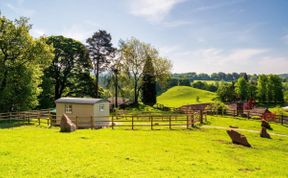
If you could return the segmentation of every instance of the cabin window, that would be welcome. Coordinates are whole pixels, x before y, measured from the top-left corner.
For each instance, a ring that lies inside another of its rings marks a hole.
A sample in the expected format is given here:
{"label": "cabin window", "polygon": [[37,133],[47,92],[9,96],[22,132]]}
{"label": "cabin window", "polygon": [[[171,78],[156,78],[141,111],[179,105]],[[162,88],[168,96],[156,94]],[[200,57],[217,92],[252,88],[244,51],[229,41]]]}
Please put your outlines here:
{"label": "cabin window", "polygon": [[71,115],[72,111],[72,105],[65,105],[65,113],[70,113]]}
{"label": "cabin window", "polygon": [[99,107],[99,111],[103,112],[104,110],[104,104],[100,104]]}

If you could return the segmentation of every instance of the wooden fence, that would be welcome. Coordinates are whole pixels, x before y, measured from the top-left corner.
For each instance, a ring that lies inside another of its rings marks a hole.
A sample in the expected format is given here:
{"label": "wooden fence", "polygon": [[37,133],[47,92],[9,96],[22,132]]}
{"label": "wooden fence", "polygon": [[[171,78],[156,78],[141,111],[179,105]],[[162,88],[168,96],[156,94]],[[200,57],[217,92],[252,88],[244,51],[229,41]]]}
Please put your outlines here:
{"label": "wooden fence", "polygon": [[[118,113],[114,115],[108,116],[101,116],[97,117],[87,116],[78,116],[70,118],[75,125],[79,128],[88,128],[111,127],[113,129],[120,127],[125,127],[133,130],[142,127],[150,128],[152,130],[154,129],[166,127],[170,129],[184,127],[188,128],[193,127],[196,122],[202,123],[207,119],[207,115],[227,115],[237,117],[237,111],[228,109],[224,112],[218,112],[210,110],[190,110],[183,114],[167,112],[167,114],[161,113],[155,113],[144,112],[137,114]],[[31,123],[39,125],[44,124],[50,127],[59,125],[62,116],[58,116],[53,113],[51,113],[51,109],[47,109],[43,110],[36,110],[17,112],[0,113],[0,124],[4,122],[11,123],[12,126],[17,124],[18,122],[27,124],[31,124]],[[282,124],[288,124],[288,116],[282,115],[275,115],[275,119],[274,121]],[[261,113],[255,113],[247,111],[243,116],[249,118],[257,117],[261,117]]]}
{"label": "wooden fence", "polygon": [[[237,112],[237,110],[227,109],[224,111],[218,111],[206,110],[203,112],[207,112],[208,115],[226,115],[235,117],[238,116],[245,117],[249,119],[260,119],[264,113],[254,112],[250,110],[243,110],[243,112],[240,116]],[[281,125],[288,124],[288,116],[286,116],[282,114],[283,115],[275,115],[275,119],[270,121],[280,123],[283,124]]]}
{"label": "wooden fence", "polygon": [[[168,129],[183,128],[189,128],[194,126],[196,122],[204,122],[197,113],[188,115],[186,114],[174,114],[152,113],[142,113],[140,114],[117,114],[109,116],[99,116],[95,117],[89,116],[74,116],[68,118],[75,124],[77,128],[89,128],[93,129],[97,128],[110,127],[113,129],[118,128],[124,128],[133,130],[145,127],[152,130],[157,129],[170,128]],[[52,125],[59,125],[62,116],[55,116],[51,115],[52,119]]]}
{"label": "wooden fence", "polygon": [[[203,122],[203,121],[200,117],[200,115],[196,113],[192,114],[163,114],[149,113],[151,114],[129,115],[117,115],[111,116],[112,128],[113,129],[117,127],[125,127],[133,130],[142,127],[150,128],[151,130],[158,129],[166,128],[170,129],[183,128],[190,129],[188,128],[194,127],[196,122]],[[206,116],[205,119],[207,119]]]}
{"label": "wooden fence", "polygon": [[0,113],[0,123],[10,123],[13,127],[13,124],[22,123],[24,123],[31,124],[31,123],[36,121],[39,126],[43,121],[49,126],[51,126],[53,117],[52,116],[51,109],[44,109],[42,110],[34,110],[26,111],[14,112]]}

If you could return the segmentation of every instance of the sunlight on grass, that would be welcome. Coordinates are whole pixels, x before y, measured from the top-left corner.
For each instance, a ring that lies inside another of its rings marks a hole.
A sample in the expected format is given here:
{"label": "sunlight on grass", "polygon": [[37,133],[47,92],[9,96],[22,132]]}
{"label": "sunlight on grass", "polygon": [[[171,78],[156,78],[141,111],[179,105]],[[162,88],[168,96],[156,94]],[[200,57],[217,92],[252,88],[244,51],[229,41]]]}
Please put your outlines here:
{"label": "sunlight on grass", "polygon": [[[158,131],[140,130],[135,131],[118,129],[114,130],[109,129],[93,130],[78,130],[73,133],[59,133],[59,128],[53,128],[49,129],[32,126],[24,126],[7,129],[0,129],[1,144],[0,147],[0,177],[194,177],[241,177],[245,176],[252,177],[287,177],[288,174],[286,166],[288,153],[288,137],[273,136],[273,139],[266,139],[260,138],[258,133],[244,133],[253,147],[249,148],[231,144],[230,139],[224,130],[210,129],[174,130],[162,130]],[[259,125],[259,122],[253,121],[246,121],[228,118],[218,118],[214,117],[209,119],[212,126],[215,125],[227,126],[231,124],[246,128],[253,128]],[[281,126],[272,125],[275,131],[288,132],[288,128]]]}
{"label": "sunlight on grass", "polygon": [[[183,105],[189,104],[202,103],[212,102],[212,101],[216,96],[216,94],[212,92],[207,91],[194,88],[186,86],[177,86],[175,87],[169,89],[169,90],[157,97],[157,102],[166,106],[175,107],[179,107]],[[197,102],[197,96],[199,96],[199,102]]]}

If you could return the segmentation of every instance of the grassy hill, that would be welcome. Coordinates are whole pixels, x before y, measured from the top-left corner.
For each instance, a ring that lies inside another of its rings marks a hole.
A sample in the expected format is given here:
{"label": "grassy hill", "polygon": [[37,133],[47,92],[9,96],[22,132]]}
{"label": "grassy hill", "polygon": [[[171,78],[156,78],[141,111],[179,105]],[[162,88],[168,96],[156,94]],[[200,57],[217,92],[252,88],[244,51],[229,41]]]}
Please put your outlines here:
{"label": "grassy hill", "polygon": [[[212,102],[212,99],[216,97],[216,94],[212,92],[207,91],[186,86],[176,86],[171,88],[162,94],[158,97],[157,98],[157,103],[162,104],[166,106],[175,107],[179,107],[183,105],[188,104],[203,103]],[[197,96],[199,96],[199,102],[196,101]]]}

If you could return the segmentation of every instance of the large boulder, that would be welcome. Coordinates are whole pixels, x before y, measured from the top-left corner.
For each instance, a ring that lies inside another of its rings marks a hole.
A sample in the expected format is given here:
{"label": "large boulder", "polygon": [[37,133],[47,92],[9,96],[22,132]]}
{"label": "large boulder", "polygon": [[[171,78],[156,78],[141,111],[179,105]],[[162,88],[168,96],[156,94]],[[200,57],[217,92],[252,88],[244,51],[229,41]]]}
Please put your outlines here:
{"label": "large boulder", "polygon": [[270,140],[271,137],[269,133],[267,131],[265,127],[262,127],[260,135],[260,137],[267,138],[269,138]]}
{"label": "large boulder", "polygon": [[76,130],[76,126],[69,118],[66,114],[63,114],[62,119],[61,117],[60,127],[60,129],[61,127],[60,132],[72,132]]}
{"label": "large boulder", "polygon": [[270,125],[266,120],[262,119],[261,122],[261,126],[267,128],[265,129],[273,130],[271,126]]}
{"label": "large boulder", "polygon": [[251,146],[248,142],[246,137],[243,135],[234,130],[230,129],[232,130],[227,130],[227,132],[231,139],[234,144],[239,144],[247,147],[251,147]]}

